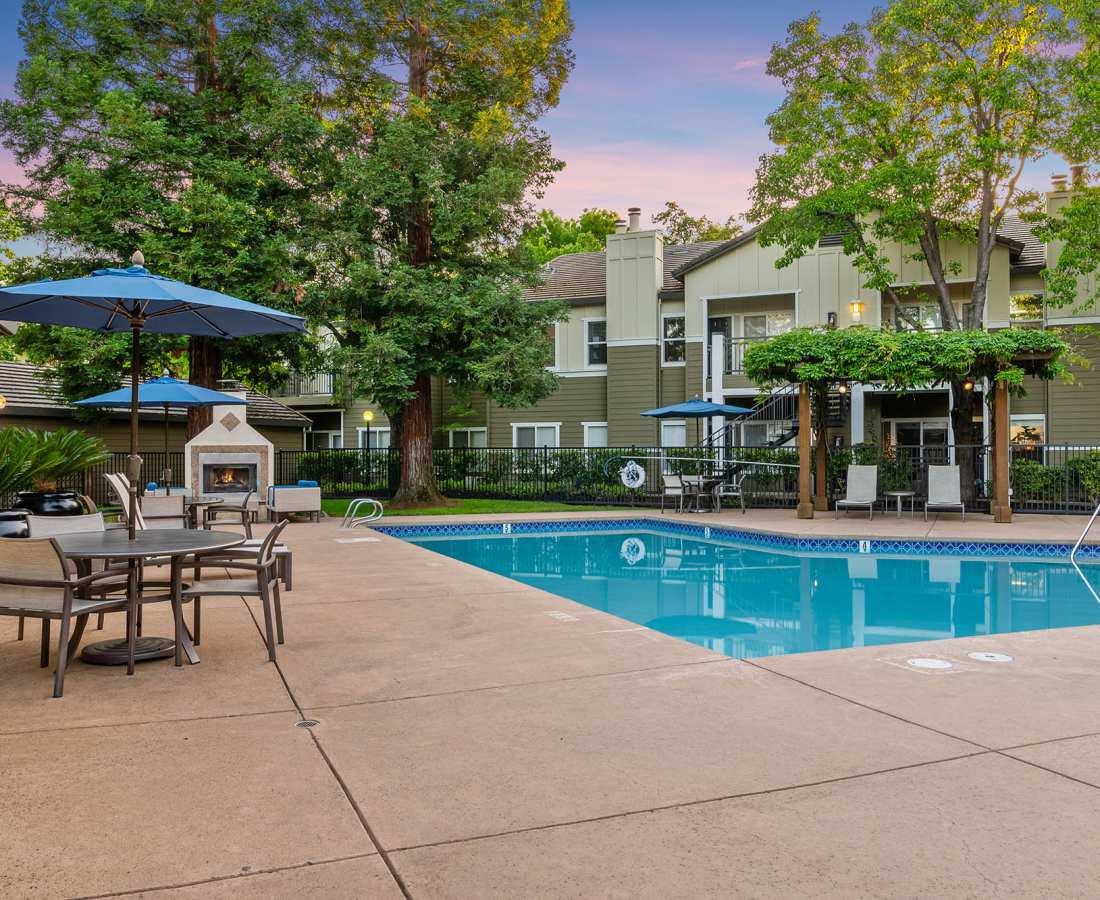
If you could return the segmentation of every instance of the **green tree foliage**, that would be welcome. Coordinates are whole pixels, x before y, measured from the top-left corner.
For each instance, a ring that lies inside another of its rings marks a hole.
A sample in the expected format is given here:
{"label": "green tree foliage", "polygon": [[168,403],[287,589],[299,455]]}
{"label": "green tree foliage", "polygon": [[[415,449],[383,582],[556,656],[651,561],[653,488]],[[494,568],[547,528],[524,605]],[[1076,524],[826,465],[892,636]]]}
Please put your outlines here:
{"label": "green tree foliage", "polygon": [[[52,274],[79,275],[98,265],[123,265],[139,247],[154,271],[264,304],[293,307],[296,293],[291,259],[306,192],[298,177],[304,160],[323,134],[311,85],[303,79],[303,37],[310,17],[305,5],[287,0],[162,0],[151,3],[26,0],[21,26],[27,57],[19,66],[15,99],[0,104],[0,136],[24,169],[26,184],[5,184],[6,195],[30,232],[47,233],[78,251],[76,257],[45,261]],[[190,341],[189,374],[193,381],[211,386],[225,369],[261,386],[286,370],[285,361],[296,361],[301,340],[270,338],[228,342],[196,337]],[[117,340],[84,335],[94,376],[78,390],[103,386],[96,371],[117,359]],[[73,339],[60,333],[51,353],[48,333],[27,336],[38,358],[69,362]],[[77,389],[72,373],[61,372],[66,389]]]}
{"label": "green tree foliage", "polygon": [[722,223],[718,223],[705,216],[692,216],[675,201],[667,201],[663,210],[652,217],[653,221],[662,231],[666,242],[673,244],[682,244],[729,239],[740,233],[743,228],[734,215],[729,217]]}
{"label": "green tree foliage", "polygon": [[[1057,4],[1021,4],[1011,0],[894,0],[863,25],[850,24],[835,35],[823,34],[817,15],[792,23],[787,41],[774,47],[767,69],[787,89],[783,104],[767,119],[776,150],[761,157],[750,218],[762,224],[759,241],[784,248],[778,265],[787,266],[812,250],[826,233],[845,233],[844,248],[862,274],[865,287],[880,290],[898,306],[900,275],[884,245],[896,243],[914,248],[909,258],[926,264],[945,330],[979,329],[984,321],[992,256],[1006,212],[1036,200],[1020,188],[1025,165],[1060,146],[1070,126],[1065,60],[1080,52],[1076,36]],[[949,281],[961,273],[943,252],[949,238],[974,245],[975,270],[968,303],[955,307]],[[957,390],[952,420],[956,444],[976,443],[978,436],[971,393]]]}
{"label": "green tree foliage", "polygon": [[329,89],[328,166],[315,190],[331,200],[309,224],[313,271],[305,293],[305,309],[335,337],[337,362],[349,388],[378,402],[396,424],[403,464],[397,502],[437,501],[431,451],[433,427],[432,378],[441,376],[463,389],[477,387],[502,404],[527,404],[549,393],[556,384],[544,366],[549,349],[548,328],[563,312],[556,304],[523,302],[522,289],[534,276],[534,261],[517,246],[532,217],[530,198],[539,196],[561,164],[552,157],[547,136],[535,126],[538,117],[555,103],[573,61],[567,44],[573,26],[564,0],[362,0],[324,3],[316,65]]}
{"label": "green tree foliage", "polygon": [[558,256],[571,253],[604,251],[606,237],[615,231],[615,223],[619,216],[616,212],[602,209],[585,209],[581,216],[575,219],[564,219],[550,210],[544,209],[539,212],[537,221],[522,232],[521,243],[537,263],[543,264]]}

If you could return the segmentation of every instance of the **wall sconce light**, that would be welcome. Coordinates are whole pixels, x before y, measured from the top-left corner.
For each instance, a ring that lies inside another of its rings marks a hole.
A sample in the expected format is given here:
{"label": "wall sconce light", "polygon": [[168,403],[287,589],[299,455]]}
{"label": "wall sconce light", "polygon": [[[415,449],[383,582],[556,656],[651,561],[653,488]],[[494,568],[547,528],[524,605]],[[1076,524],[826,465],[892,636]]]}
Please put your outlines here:
{"label": "wall sconce light", "polygon": [[962,389],[965,391],[972,391],[974,387],[974,382],[970,379],[965,379],[962,384]]}
{"label": "wall sconce light", "polygon": [[828,327],[833,328],[837,327],[837,313],[832,311],[827,313],[827,323]]}
{"label": "wall sconce light", "polygon": [[861,322],[865,307],[865,303],[858,301],[854,301],[849,304],[850,315],[853,322]]}
{"label": "wall sconce light", "polygon": [[4,395],[0,395],[0,410],[4,409],[7,404],[7,400]]}
{"label": "wall sconce light", "polygon": [[837,387],[838,394],[842,395],[846,394],[848,390],[848,387],[846,383],[842,382]]}

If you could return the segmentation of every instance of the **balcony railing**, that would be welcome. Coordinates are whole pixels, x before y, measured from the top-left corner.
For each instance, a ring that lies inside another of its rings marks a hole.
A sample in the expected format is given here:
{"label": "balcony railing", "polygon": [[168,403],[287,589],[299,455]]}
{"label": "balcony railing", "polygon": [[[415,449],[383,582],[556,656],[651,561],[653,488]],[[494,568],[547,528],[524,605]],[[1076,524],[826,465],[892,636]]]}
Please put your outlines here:
{"label": "balcony railing", "polygon": [[281,397],[329,396],[333,393],[334,381],[333,373],[321,373],[311,374],[293,373],[284,387],[275,392],[272,396]]}
{"label": "balcony railing", "polygon": [[724,341],[725,354],[724,369],[724,374],[741,374],[744,369],[744,357],[749,347],[767,338],[729,338]]}

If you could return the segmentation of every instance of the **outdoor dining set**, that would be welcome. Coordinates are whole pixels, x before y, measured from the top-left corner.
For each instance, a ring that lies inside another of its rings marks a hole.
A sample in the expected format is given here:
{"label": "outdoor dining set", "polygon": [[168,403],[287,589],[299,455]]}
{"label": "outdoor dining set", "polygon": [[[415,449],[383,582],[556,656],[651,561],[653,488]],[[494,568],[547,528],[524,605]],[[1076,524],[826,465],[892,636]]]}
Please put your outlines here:
{"label": "outdoor dining set", "polygon": [[[96,615],[100,630],[108,613],[124,613],[126,637],[87,645],[81,655],[85,662],[102,665],[125,664],[132,675],[136,661],[174,657],[176,666],[200,662],[195,648],[201,641],[201,606],[204,596],[251,596],[261,599],[268,659],[276,660],[276,645],[284,642],[281,591],[291,589],[292,553],[279,539],[289,520],[278,521],[263,538],[253,538],[248,498],[232,508],[242,532],[210,528],[217,520],[193,515],[195,510],[215,506],[208,497],[188,502],[184,495],[146,497],[135,506],[129,506],[130,491],[123,474],[106,476],[121,503],[123,523],[108,525],[101,511],[75,516],[28,516],[29,538],[0,540],[0,616],[19,617],[18,638],[23,639],[26,619],[41,620],[41,667],[49,667],[51,622],[59,621],[53,696],[62,697],[66,667],[74,657],[91,615]],[[142,610],[149,603],[170,603],[175,632],[171,639],[142,635]],[[191,625],[186,624],[182,610],[189,603],[192,609]]]}

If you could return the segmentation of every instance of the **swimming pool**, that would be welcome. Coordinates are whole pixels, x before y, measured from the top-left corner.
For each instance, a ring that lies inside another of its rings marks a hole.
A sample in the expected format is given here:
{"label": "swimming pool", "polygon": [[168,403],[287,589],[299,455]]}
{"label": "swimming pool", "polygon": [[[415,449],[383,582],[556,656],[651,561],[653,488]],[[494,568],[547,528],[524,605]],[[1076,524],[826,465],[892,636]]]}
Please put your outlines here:
{"label": "swimming pool", "polygon": [[[741,658],[1100,623],[1100,607],[1058,545],[1045,545],[840,541],[787,538],[634,520],[627,522],[548,523],[519,526],[398,526],[378,528],[428,549],[736,658]],[[1093,564],[1082,567],[1094,588],[1100,589],[1100,567]]]}

